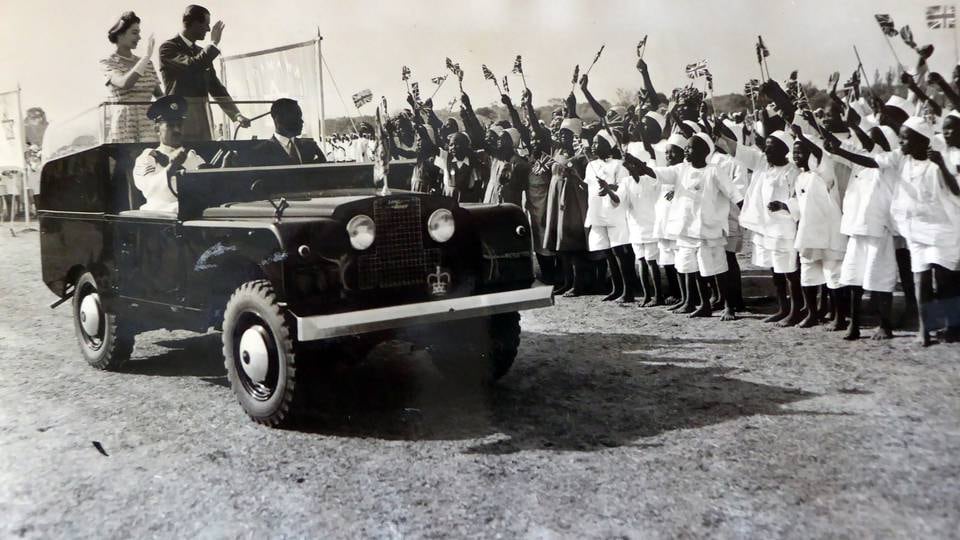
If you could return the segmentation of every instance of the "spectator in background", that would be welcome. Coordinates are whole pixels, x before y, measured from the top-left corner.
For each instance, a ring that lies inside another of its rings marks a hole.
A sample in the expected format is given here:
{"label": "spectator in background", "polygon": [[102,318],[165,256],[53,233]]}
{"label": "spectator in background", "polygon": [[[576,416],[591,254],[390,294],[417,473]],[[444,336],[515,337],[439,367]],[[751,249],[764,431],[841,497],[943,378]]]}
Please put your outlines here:
{"label": "spectator in background", "polygon": [[115,51],[107,58],[100,60],[100,64],[108,94],[107,100],[118,104],[108,106],[109,126],[105,141],[113,143],[156,142],[156,129],[146,116],[147,105],[126,105],[121,102],[148,102],[162,94],[158,75],[150,59],[153,53],[155,43],[152,34],[148,39],[144,57],[138,57],[132,52],[137,46],[141,38],[140,19],[134,12],[129,11],[122,14],[107,33],[108,40],[116,46]]}

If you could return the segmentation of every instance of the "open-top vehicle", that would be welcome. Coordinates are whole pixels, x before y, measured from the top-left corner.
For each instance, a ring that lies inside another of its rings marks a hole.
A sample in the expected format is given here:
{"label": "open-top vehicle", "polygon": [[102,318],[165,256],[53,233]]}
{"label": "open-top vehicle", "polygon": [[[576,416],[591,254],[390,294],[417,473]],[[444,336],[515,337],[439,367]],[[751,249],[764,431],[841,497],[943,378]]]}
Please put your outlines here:
{"label": "open-top vehicle", "polygon": [[[298,377],[298,365],[332,360],[312,353],[312,345],[344,343],[364,349],[396,336],[427,346],[438,369],[448,376],[488,382],[503,376],[514,362],[520,339],[520,310],[552,305],[551,287],[534,286],[529,227],[523,211],[515,205],[460,204],[450,198],[396,190],[386,194],[374,187],[372,164],[331,164],[266,167],[215,168],[182,173],[177,179],[179,206],[177,214],[138,210],[144,201],[132,178],[133,162],[148,144],[86,144],[43,164],[39,212],[43,280],[62,304],[71,299],[76,333],[84,359],[99,369],[119,369],[130,356],[136,334],[154,329],[222,330],[223,354],[229,381],[244,411],[257,422],[275,426],[288,422],[308,380]],[[256,141],[213,141],[185,145],[207,159],[222,150],[234,150],[242,158]],[[389,170],[392,185],[409,181],[412,162],[393,162]]]}

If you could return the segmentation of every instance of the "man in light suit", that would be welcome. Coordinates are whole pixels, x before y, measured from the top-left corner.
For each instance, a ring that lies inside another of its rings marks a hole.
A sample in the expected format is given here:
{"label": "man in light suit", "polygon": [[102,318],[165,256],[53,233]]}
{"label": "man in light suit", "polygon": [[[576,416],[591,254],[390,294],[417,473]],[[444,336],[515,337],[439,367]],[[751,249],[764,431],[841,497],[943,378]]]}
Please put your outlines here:
{"label": "man in light suit", "polygon": [[[208,97],[214,99],[232,120],[244,127],[249,126],[249,120],[241,114],[214,70],[213,61],[220,53],[219,45],[224,27],[223,21],[216,21],[211,30],[209,10],[201,6],[189,5],[183,15],[183,31],[175,37],[163,43],[159,48],[160,72],[167,95],[186,97],[191,113],[183,127],[184,140],[189,141],[211,140],[209,109],[205,102]],[[195,43],[204,39],[209,31],[211,35],[211,43],[202,48]]]}
{"label": "man in light suit", "polygon": [[296,101],[288,98],[282,98],[275,101],[271,106],[270,113],[275,125],[275,134],[269,139],[260,142],[251,151],[252,156],[247,160],[251,166],[270,166],[326,163],[326,158],[316,142],[311,139],[297,138],[302,132],[304,123],[301,109]]}

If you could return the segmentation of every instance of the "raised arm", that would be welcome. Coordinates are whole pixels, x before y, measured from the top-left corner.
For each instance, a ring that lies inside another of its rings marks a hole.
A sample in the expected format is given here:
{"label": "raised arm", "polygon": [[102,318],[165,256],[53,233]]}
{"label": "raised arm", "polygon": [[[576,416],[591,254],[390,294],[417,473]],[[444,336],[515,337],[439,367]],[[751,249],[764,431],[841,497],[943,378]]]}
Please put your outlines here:
{"label": "raised arm", "polygon": [[913,76],[905,72],[901,74],[901,82],[908,86],[909,90],[916,96],[919,101],[926,103],[937,116],[942,115],[942,108],[939,103],[929,97],[919,86]]}
{"label": "raised arm", "polygon": [[588,78],[587,74],[583,74],[580,79],[579,84],[584,95],[594,112],[600,119],[604,119],[606,115],[606,111],[602,105],[594,98],[588,89]]}
{"label": "raised arm", "polygon": [[846,121],[847,125],[854,133],[865,150],[872,151],[874,147],[875,143],[869,136],[860,126],[860,115],[851,107],[847,110]]}
{"label": "raised arm", "polygon": [[770,79],[761,85],[761,92],[769,98],[776,104],[780,111],[782,116],[787,123],[791,122],[796,111],[796,108],[789,97],[776,81]]}
{"label": "raised arm", "polygon": [[147,47],[146,54],[136,62],[132,68],[125,72],[121,72],[110,68],[105,60],[101,62],[106,69],[106,74],[111,85],[121,89],[131,89],[139,79],[151,68],[150,59],[152,57],[155,45],[154,35],[150,35],[147,42]]}
{"label": "raised arm", "polygon": [[180,44],[170,41],[161,44],[159,51],[161,69],[169,72],[175,78],[183,73],[200,71],[213,66],[213,61],[221,54],[218,46],[223,30],[223,22],[217,21],[211,31],[211,39],[212,43],[208,45],[195,55],[180,49]]}
{"label": "raised arm", "polygon": [[878,163],[872,158],[868,156],[857,154],[841,148],[839,141],[831,133],[826,139],[825,137],[824,146],[825,150],[830,153],[846,159],[851,162],[866,168],[879,168]]}
{"label": "raised arm", "polygon": [[940,74],[936,72],[930,72],[927,77],[927,81],[928,85],[937,85],[950,102],[955,109],[960,109],[960,96]]}
{"label": "raised arm", "polygon": [[823,150],[807,138],[800,127],[794,123],[791,127],[794,135],[801,145],[817,158],[818,163],[822,160],[823,154]]}
{"label": "raised arm", "polygon": [[484,137],[484,131],[473,109],[468,96],[464,91],[461,95],[461,107],[460,116],[464,123],[464,129],[470,138],[473,147],[476,149],[482,148]]}
{"label": "raised arm", "polygon": [[501,102],[507,109],[511,120],[511,124],[518,130],[521,136],[521,140],[525,148],[530,149],[530,133],[528,129],[521,120],[520,114],[514,106],[509,96],[505,94],[501,94]]}
{"label": "raised arm", "polygon": [[660,102],[649,75],[648,68],[643,59],[638,59],[637,68],[643,79],[644,85],[644,89],[646,93],[649,110],[657,110]]}

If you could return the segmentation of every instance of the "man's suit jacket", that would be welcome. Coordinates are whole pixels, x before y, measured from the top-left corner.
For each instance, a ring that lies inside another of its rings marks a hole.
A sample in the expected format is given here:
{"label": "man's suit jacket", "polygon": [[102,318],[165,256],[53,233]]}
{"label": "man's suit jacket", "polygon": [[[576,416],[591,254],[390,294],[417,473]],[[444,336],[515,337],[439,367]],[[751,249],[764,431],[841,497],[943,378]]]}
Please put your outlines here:
{"label": "man's suit jacket", "polygon": [[251,150],[251,156],[247,161],[250,166],[270,166],[326,163],[326,157],[314,140],[299,138],[294,139],[301,159],[299,163],[295,157],[288,154],[275,136],[257,143]]}

